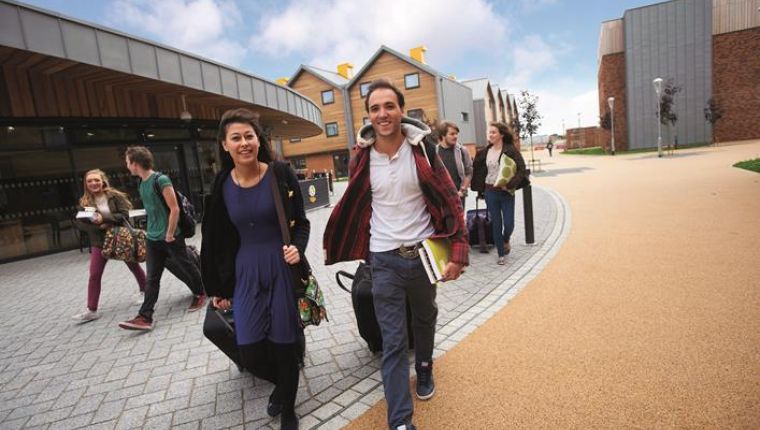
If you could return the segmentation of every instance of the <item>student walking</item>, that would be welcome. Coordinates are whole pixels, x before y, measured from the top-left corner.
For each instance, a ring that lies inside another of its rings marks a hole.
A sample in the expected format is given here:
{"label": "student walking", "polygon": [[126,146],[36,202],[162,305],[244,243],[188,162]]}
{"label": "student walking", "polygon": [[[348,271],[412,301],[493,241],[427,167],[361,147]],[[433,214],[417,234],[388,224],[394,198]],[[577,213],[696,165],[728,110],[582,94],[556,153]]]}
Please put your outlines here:
{"label": "student walking", "polygon": [[375,80],[370,85],[364,102],[370,122],[359,130],[355,153],[350,164],[350,181],[342,198],[331,214],[323,238],[326,264],[361,259],[371,263],[374,306],[383,339],[382,377],[388,408],[388,426],[392,429],[414,430],[412,422],[413,404],[409,388],[409,368],[407,358],[407,336],[406,303],[410,304],[413,320],[417,398],[424,400],[430,399],[435,393],[432,357],[437,316],[436,289],[429,281],[418,254],[420,243],[427,238],[449,238],[451,243],[451,257],[444,270],[444,281],[457,279],[468,260],[468,242],[459,195],[444,166],[435,153],[436,140],[430,136],[430,128],[421,122],[404,116],[404,95],[387,80]]}
{"label": "student walking", "polygon": [[442,121],[438,127],[439,141],[436,150],[443,163],[452,179],[460,197],[463,209],[465,208],[465,203],[473,172],[472,160],[468,151],[458,141],[460,131],[457,125],[451,121]]}
{"label": "student walking", "polygon": [[[514,218],[515,196],[508,191],[522,187],[527,179],[527,173],[523,157],[513,143],[513,133],[506,124],[499,122],[491,122],[488,131],[488,145],[477,152],[473,164],[474,172],[471,186],[472,190],[481,193],[485,193],[486,204],[492,221],[492,227],[493,240],[498,252],[497,264],[502,265],[506,264],[506,256],[511,250],[510,239],[514,229]],[[501,157],[511,157],[517,167],[517,171],[505,186],[495,188],[494,184],[499,175]]]}
{"label": "student walking", "polygon": [[[267,413],[271,416],[282,414],[281,429],[298,429],[298,420],[294,410],[299,378],[298,339],[301,335],[300,318],[297,310],[291,265],[298,264],[305,252],[311,227],[305,213],[303,200],[296,175],[287,164],[274,160],[271,148],[252,112],[245,109],[234,109],[224,113],[220,122],[218,138],[222,148],[222,171],[216,176],[202,225],[203,235],[201,253],[203,279],[215,308],[233,310],[236,341],[239,347],[243,366],[256,376],[276,385],[269,398]],[[280,196],[293,243],[285,247],[275,204],[275,189]]]}
{"label": "student walking", "polygon": [[[110,187],[106,174],[101,169],[94,169],[85,173],[84,180],[84,192],[79,202],[80,210],[86,210],[93,213],[92,220],[75,220],[75,224],[83,233],[88,235],[91,246],[90,255],[87,308],[84,312],[76,314],[71,318],[80,321],[90,321],[100,318],[101,314],[97,312],[101,290],[101,282],[105,267],[108,261],[102,254],[102,249],[106,230],[112,226],[119,225],[128,222],[129,210],[132,206],[125,193]],[[146,274],[137,262],[125,262],[137,281],[140,293],[145,290]]]}
{"label": "student walking", "polygon": [[[192,312],[201,309],[205,303],[206,299],[199,269],[190,256],[178,222],[180,212],[174,189],[170,178],[153,170],[153,156],[148,148],[141,146],[128,147],[126,154],[126,164],[131,174],[141,178],[139,191],[147,216],[147,282],[144,301],[136,318],[118,323],[121,328],[132,330],[152,330],[154,308],[159,296],[160,280],[168,259],[171,259],[172,272],[189,287],[193,295],[188,311]],[[161,189],[161,194],[156,193],[156,188]]]}

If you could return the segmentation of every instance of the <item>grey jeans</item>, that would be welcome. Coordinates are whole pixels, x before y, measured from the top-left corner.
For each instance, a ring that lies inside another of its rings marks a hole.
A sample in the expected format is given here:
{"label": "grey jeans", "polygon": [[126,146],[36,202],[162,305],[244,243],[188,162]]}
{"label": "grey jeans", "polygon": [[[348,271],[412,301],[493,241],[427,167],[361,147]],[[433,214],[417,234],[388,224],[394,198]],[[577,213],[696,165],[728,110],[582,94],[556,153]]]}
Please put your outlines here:
{"label": "grey jeans", "polygon": [[372,288],[375,311],[383,338],[382,376],[388,409],[388,426],[394,430],[397,426],[411,423],[413,404],[409,386],[409,367],[407,355],[406,301],[409,300],[412,313],[416,363],[432,361],[436,323],[438,310],[435,300],[436,296],[436,286],[430,284],[419,257],[414,259],[405,259],[393,251],[370,254],[373,284]]}

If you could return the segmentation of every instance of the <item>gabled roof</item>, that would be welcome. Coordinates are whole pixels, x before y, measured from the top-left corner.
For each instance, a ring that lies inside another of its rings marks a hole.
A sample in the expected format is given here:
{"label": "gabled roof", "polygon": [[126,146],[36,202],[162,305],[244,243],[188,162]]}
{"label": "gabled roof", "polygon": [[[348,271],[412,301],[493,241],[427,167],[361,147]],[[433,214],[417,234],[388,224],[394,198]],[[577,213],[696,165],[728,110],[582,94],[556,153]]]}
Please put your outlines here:
{"label": "gabled roof", "polygon": [[436,70],[425,64],[421,63],[386,46],[382,45],[365,64],[348,83],[346,87],[351,87],[360,80],[363,75],[383,53],[388,53],[411,65],[428,73],[434,76],[447,79],[453,82],[458,82],[453,80],[447,76],[442,74]]}
{"label": "gabled roof", "polygon": [[505,101],[503,94],[498,85],[492,83],[491,87],[494,94],[497,98],[499,102],[502,106],[504,105]]}
{"label": "gabled roof", "polygon": [[338,73],[312,66],[302,64],[292,77],[288,81],[288,86],[297,79],[302,72],[306,71],[329,84],[338,88],[344,88],[349,81]]}
{"label": "gabled roof", "polygon": [[463,84],[469,86],[473,91],[473,99],[478,100],[482,99],[485,100],[487,92],[489,91],[489,80],[486,78],[479,78],[475,79],[462,81]]}

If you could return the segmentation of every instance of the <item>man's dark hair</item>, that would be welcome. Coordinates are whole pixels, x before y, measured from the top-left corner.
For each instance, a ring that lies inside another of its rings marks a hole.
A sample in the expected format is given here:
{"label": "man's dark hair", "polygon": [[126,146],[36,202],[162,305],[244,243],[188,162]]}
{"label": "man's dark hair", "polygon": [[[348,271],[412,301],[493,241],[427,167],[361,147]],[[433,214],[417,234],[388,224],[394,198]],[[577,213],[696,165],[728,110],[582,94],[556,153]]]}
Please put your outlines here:
{"label": "man's dark hair", "polygon": [[502,136],[503,145],[512,145],[514,144],[512,131],[509,126],[502,122],[492,122],[488,125],[495,127],[499,132]]}
{"label": "man's dark hair", "polygon": [[[217,136],[219,146],[225,141],[229,125],[235,123],[251,125],[259,141],[259,148],[257,158],[260,161],[269,164],[273,159],[272,151],[268,140],[263,130],[258,121],[259,115],[245,108],[234,108],[226,111],[221,117]],[[234,165],[231,156],[225,151],[221,151],[221,156],[222,166],[231,168]]]}
{"label": "man's dark hair", "polygon": [[151,152],[147,147],[141,146],[132,146],[127,148],[125,154],[127,158],[130,162],[136,163],[145,170],[152,170],[154,161],[153,156]]}
{"label": "man's dark hair", "polygon": [[404,96],[402,92],[387,79],[381,78],[372,81],[369,86],[364,100],[365,108],[366,112],[369,112],[369,100],[370,96],[375,90],[382,89],[387,89],[391,90],[396,94],[398,102],[399,107],[403,110],[405,104],[404,100]]}

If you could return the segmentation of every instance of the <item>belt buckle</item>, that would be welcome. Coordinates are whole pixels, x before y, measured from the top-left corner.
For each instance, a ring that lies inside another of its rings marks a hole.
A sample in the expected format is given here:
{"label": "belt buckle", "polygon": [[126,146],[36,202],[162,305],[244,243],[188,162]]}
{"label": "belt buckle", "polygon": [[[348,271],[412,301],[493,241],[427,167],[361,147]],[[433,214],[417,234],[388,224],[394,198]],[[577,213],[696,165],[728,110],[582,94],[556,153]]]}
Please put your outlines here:
{"label": "belt buckle", "polygon": [[397,252],[402,258],[409,259],[416,259],[419,255],[417,251],[418,249],[418,245],[406,246],[403,245],[398,248]]}

